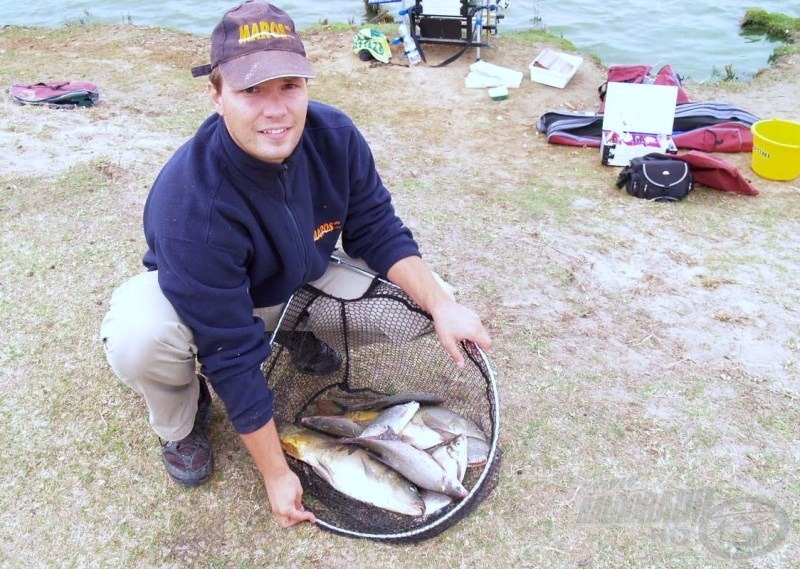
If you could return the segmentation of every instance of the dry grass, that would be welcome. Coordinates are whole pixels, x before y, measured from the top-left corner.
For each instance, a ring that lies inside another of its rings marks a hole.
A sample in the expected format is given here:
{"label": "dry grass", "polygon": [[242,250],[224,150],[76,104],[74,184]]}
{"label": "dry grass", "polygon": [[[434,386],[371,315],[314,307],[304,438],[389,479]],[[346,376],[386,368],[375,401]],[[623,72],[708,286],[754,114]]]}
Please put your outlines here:
{"label": "dry grass", "polygon": [[[107,367],[96,335],[112,289],[137,270],[143,249],[140,221],[142,203],[159,166],[210,110],[199,83],[188,76],[187,68],[205,60],[205,42],[192,36],[130,27],[77,26],[55,31],[8,28],[0,32],[0,82],[7,84],[68,76],[95,80],[104,88],[101,106],[70,113],[2,103],[1,132],[14,168],[1,175],[0,350],[0,567],[345,567],[349,566],[472,567],[792,567],[800,564],[797,535],[800,506],[798,414],[800,347],[798,271],[798,185],[756,181],[763,195],[751,199],[703,188],[678,205],[648,204],[621,194],[612,186],[616,172],[601,166],[593,150],[548,147],[532,127],[541,113],[564,104],[592,109],[603,71],[590,62],[563,93],[526,83],[501,104],[463,88],[467,58],[444,69],[369,68],[346,50],[352,32],[310,31],[307,42],[321,76],[311,85],[314,96],[351,112],[373,145],[381,173],[430,262],[459,289],[460,298],[481,312],[496,341],[490,355],[501,386],[504,460],[499,487],[477,511],[441,536],[409,547],[343,539],[308,526],[282,531],[271,521],[260,478],[215,401],[213,439],[218,468],[212,483],[186,492],[168,481],[140,399],[118,383]],[[795,97],[782,99],[775,75],[766,74],[748,88],[690,86],[690,94],[710,100],[734,98],[746,109],[800,119]],[[521,69],[541,45],[504,38],[486,59]],[[726,559],[719,548],[724,538],[739,540],[739,558]],[[730,156],[749,176],[748,155]],[[718,520],[733,520],[725,534]],[[432,61],[447,54],[430,49]]]}

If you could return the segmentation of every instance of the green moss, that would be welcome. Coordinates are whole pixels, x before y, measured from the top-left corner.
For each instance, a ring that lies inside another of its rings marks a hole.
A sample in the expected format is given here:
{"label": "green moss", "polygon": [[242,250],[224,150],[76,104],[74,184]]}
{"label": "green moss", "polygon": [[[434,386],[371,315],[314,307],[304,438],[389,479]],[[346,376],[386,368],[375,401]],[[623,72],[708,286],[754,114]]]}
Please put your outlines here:
{"label": "green moss", "polygon": [[796,18],[780,13],[771,12],[761,9],[751,9],[746,11],[744,18],[741,25],[742,29],[750,32],[763,33],[772,38],[779,39],[786,41],[794,41],[800,34],[800,18]]}
{"label": "green moss", "polygon": [[770,39],[785,42],[776,48],[769,59],[769,63],[774,63],[781,59],[800,52],[800,46],[796,43],[800,35],[800,19],[776,12],[768,12],[762,9],[751,9],[746,12],[741,24],[742,31],[752,34],[764,34]]}

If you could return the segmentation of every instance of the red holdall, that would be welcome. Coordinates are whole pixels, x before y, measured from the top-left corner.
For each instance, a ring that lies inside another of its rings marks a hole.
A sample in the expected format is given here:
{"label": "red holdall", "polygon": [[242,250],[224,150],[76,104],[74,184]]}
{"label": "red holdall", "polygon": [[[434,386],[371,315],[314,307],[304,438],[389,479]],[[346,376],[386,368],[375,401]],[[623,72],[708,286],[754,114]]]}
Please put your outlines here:
{"label": "red holdall", "polygon": [[726,122],[707,126],[680,133],[673,134],[673,140],[678,148],[697,150],[708,152],[727,152],[731,153],[752,151],[753,143],[753,136],[749,125],[735,122]]}
{"label": "red holdall", "polygon": [[665,65],[654,75],[651,74],[652,67],[648,65],[613,65],[608,68],[606,82],[601,85],[598,90],[601,101],[600,107],[598,111],[600,113],[604,112],[605,102],[605,95],[608,82],[635,83],[641,83],[661,85],[669,85],[678,87],[678,91],[676,104],[686,103],[690,101],[687,93],[683,87],[681,77],[674,71],[670,65]]}
{"label": "red holdall", "polygon": [[28,85],[18,84],[12,85],[9,92],[11,99],[21,104],[36,105],[44,105],[56,108],[66,108],[87,107],[95,105],[100,97],[99,88],[94,83],[82,81],[64,81],[60,82],[42,82]]}
{"label": "red holdall", "polygon": [[692,150],[687,153],[675,155],[663,155],[661,157],[681,160],[685,161],[689,166],[693,174],[695,183],[709,187],[742,195],[756,196],[760,192],[743,176],[736,166],[718,157],[700,151]]}

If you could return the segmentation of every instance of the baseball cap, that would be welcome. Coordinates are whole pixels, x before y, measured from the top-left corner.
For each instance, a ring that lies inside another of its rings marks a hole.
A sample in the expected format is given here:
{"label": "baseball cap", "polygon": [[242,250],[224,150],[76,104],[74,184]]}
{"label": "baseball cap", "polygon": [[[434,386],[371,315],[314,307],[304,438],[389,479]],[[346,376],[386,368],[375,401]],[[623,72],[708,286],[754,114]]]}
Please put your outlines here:
{"label": "baseball cap", "polygon": [[296,77],[313,78],[316,74],[307,58],[303,43],[296,32],[294,23],[287,13],[269,3],[258,0],[248,0],[226,12],[214,29],[211,38],[211,64],[192,68],[192,76],[197,77],[210,74],[217,66],[225,80],[234,90],[243,90],[268,80],[284,77]]}

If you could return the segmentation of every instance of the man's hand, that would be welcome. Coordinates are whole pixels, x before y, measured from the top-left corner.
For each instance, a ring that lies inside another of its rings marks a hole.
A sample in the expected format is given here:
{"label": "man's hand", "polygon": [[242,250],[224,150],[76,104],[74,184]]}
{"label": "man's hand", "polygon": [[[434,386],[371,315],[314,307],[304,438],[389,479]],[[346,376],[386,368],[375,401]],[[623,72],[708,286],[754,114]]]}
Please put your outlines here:
{"label": "man's hand", "polygon": [[484,350],[488,350],[492,342],[478,316],[470,309],[454,301],[439,304],[431,314],[433,318],[436,332],[443,346],[457,366],[462,368],[465,364],[463,354],[459,347],[460,342],[464,340],[472,341]]}
{"label": "man's hand", "polygon": [[279,525],[284,528],[290,527],[304,521],[315,523],[316,519],[313,513],[305,511],[302,505],[302,496],[303,490],[298,478],[289,467],[284,456],[275,424],[273,419],[256,431],[246,434],[239,434],[242,440],[262,475],[273,516]]}
{"label": "man's hand", "polygon": [[315,523],[316,519],[313,513],[304,510],[301,500],[303,491],[299,479],[287,466],[285,473],[279,476],[274,476],[270,479],[264,478],[265,486],[273,516],[281,527],[287,528],[305,521]]}
{"label": "man's hand", "polygon": [[432,316],[437,334],[443,346],[455,363],[460,367],[464,366],[464,358],[458,344],[465,340],[473,342],[486,351],[491,345],[491,339],[477,315],[470,309],[458,303],[442,288],[421,258],[413,256],[402,259],[393,265],[386,274],[389,280],[402,288],[415,302]]}

